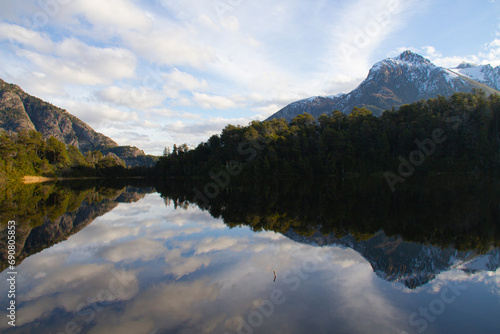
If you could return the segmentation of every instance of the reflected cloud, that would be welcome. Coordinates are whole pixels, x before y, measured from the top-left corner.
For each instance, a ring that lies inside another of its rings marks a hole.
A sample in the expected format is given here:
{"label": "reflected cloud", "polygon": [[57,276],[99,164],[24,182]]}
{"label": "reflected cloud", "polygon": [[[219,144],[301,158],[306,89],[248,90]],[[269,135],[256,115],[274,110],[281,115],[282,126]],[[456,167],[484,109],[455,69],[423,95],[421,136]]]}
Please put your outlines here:
{"label": "reflected cloud", "polygon": [[[256,333],[289,333],[320,332],[334,328],[339,332],[365,333],[369,332],[400,333],[408,330],[408,318],[415,308],[413,299],[434,295],[450,282],[457,281],[481,282],[490,291],[500,292],[500,272],[467,273],[460,269],[442,273],[430,283],[412,291],[379,278],[368,261],[351,248],[330,245],[321,247],[295,241],[280,233],[268,232],[255,233],[245,227],[229,229],[221,221],[194,207],[185,210],[166,207],[160,195],[149,195],[137,203],[121,204],[67,240],[25,260],[19,268],[22,275],[20,294],[19,325],[28,332],[43,323],[49,331],[60,332],[68,321],[75,321],[87,334],[118,333],[123,334],[175,332],[184,333],[236,333],[243,328]],[[277,290],[283,303],[271,302]],[[3,323],[0,329],[7,329]]]}
{"label": "reflected cloud", "polygon": [[104,249],[100,254],[103,258],[115,263],[123,261],[127,263],[137,261],[135,260],[149,261],[165,253],[166,249],[164,245],[160,242],[146,239],[135,239],[130,241],[121,243],[118,245]]}
{"label": "reflected cloud", "polygon": [[[24,287],[17,299],[22,308],[17,321],[18,326],[44,320],[50,314],[59,309],[72,313],[76,313],[84,307],[96,302],[116,302],[130,299],[138,293],[138,281],[133,271],[120,271],[110,264],[94,264],[65,266],[63,261],[58,265],[49,267],[42,278],[35,279],[32,286]],[[30,274],[23,271],[23,276]]]}
{"label": "reflected cloud", "polygon": [[[219,238],[206,238],[201,241],[198,245],[197,250],[196,248],[195,254],[204,254],[213,252],[217,251],[226,250],[232,247],[232,251],[236,251],[240,250],[244,247],[243,243],[239,240],[234,238],[224,237]],[[233,247],[237,245],[239,247]]]}

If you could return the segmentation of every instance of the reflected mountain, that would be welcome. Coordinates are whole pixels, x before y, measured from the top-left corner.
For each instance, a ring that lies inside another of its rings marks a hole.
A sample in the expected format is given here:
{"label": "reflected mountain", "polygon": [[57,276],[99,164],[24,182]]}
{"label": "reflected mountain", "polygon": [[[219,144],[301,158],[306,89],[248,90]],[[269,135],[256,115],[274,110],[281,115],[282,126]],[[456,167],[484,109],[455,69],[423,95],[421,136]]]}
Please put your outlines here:
{"label": "reflected mountain", "polygon": [[230,227],[248,226],[255,231],[273,231],[278,232],[297,242],[318,246],[337,245],[354,249],[368,261],[377,275],[388,281],[401,283],[410,288],[415,288],[429,282],[441,272],[461,267],[464,271],[477,270],[494,271],[500,267],[500,186],[498,178],[478,179],[472,176],[429,176],[415,178],[392,194],[382,178],[357,178],[340,182],[306,185],[260,184],[256,183],[250,188],[226,189],[208,203],[195,196],[195,189],[203,189],[201,185],[189,185],[191,191],[184,192],[170,185],[159,190],[163,195],[172,198],[176,204],[186,206],[186,202],[197,202],[200,207],[210,212],[213,217],[220,218]]}
{"label": "reflected mountain", "polygon": [[[112,210],[120,203],[132,203],[155,191],[159,192],[166,203],[172,203],[176,209],[185,209],[194,204],[207,211],[215,218],[221,218],[228,227],[247,226],[254,231],[272,231],[280,233],[296,242],[318,246],[337,245],[354,249],[368,261],[378,276],[388,281],[401,283],[410,288],[422,286],[444,271],[459,268],[467,272],[482,270],[494,271],[500,267],[500,182],[497,178],[479,179],[472,177],[455,178],[443,176],[431,176],[424,178],[413,178],[392,194],[382,178],[356,178],[319,184],[294,183],[278,184],[254,182],[251,186],[222,189],[216,198],[200,200],[198,189],[203,189],[204,185],[190,182],[164,181],[156,184],[143,180],[122,180],[118,182],[107,180],[19,185],[8,187],[2,192],[0,216],[3,222],[14,219],[17,223],[16,258],[18,265],[27,257],[64,240],[80,231],[98,217]],[[6,247],[5,224],[0,233],[0,247]],[[1,256],[1,271],[8,267],[4,252]]]}
{"label": "reflected mountain", "polygon": [[484,255],[473,250],[467,251],[460,251],[453,248],[442,248],[435,246],[405,241],[400,237],[389,237],[382,230],[366,240],[358,241],[352,235],[336,238],[334,234],[324,235],[320,231],[309,237],[298,234],[292,231],[283,234],[295,242],[319,246],[340,246],[352,248],[364,257],[371,265],[375,273],[380,277],[388,281],[401,283],[410,289],[414,289],[427,283],[436,277],[439,273],[453,269],[460,269],[466,272],[495,271],[500,267],[500,248],[493,249]]}
{"label": "reflected mountain", "polygon": [[[140,200],[148,193],[154,192],[154,188],[149,187],[141,188],[119,184],[112,188],[110,184],[104,185],[88,181],[84,183],[50,183],[23,185],[17,184],[7,186],[3,192],[4,196],[0,202],[2,209],[0,215],[2,221],[15,220],[17,224],[16,229],[16,260],[17,266],[26,258],[64,240],[77,233],[97,218],[112,210],[120,203],[131,203]],[[0,247],[7,248],[7,241],[6,224],[0,229]],[[6,252],[1,252],[0,257],[0,271],[5,270],[8,265]]]}

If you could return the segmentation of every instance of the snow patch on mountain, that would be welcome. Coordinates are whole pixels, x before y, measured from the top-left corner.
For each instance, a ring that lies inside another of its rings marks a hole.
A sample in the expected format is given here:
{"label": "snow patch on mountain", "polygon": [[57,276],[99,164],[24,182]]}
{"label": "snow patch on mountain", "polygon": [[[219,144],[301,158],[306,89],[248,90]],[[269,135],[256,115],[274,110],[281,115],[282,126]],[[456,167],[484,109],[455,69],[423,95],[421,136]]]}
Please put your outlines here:
{"label": "snow patch on mountain", "polygon": [[457,74],[464,76],[481,83],[498,90],[500,90],[500,66],[494,68],[490,65],[480,65],[469,63],[463,63],[458,66],[449,70]]}

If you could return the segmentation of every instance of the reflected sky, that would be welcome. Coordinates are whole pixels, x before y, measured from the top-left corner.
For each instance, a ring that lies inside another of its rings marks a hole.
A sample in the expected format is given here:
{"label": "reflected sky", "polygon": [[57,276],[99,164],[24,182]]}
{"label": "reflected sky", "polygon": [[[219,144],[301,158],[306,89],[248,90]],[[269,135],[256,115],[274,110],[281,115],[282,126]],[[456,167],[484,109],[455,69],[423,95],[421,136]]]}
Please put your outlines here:
{"label": "reflected sky", "polygon": [[[114,210],[102,216],[67,240],[31,256],[18,266],[17,328],[8,327],[4,309],[1,313],[0,331],[7,333],[119,333],[123,334],[198,333],[419,333],[500,333],[500,270],[490,271],[463,270],[460,266],[441,273],[429,283],[412,290],[399,283],[385,281],[374,273],[370,263],[352,249],[339,246],[319,246],[297,243],[280,234],[272,232],[252,232],[247,226],[229,229],[222,220],[215,219],[197,207],[175,208],[157,194],[150,194],[136,203],[119,203]],[[0,296],[1,305],[8,303],[6,293]],[[7,275],[5,271],[0,278],[4,283]]]}

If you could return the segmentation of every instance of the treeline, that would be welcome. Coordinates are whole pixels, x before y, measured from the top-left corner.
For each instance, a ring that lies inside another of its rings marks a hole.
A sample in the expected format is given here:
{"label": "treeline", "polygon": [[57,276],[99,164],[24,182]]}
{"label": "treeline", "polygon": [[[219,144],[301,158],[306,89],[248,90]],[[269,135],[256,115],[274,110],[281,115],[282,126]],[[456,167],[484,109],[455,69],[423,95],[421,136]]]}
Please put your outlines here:
{"label": "treeline", "polygon": [[111,177],[122,176],[129,176],[143,173],[142,168],[128,169],[123,161],[115,155],[111,153],[105,156],[99,151],[88,152],[84,155],[75,147],[71,145],[66,145],[53,137],[44,140],[43,135],[34,130],[15,133],[0,132],[0,180],[8,180],[19,179],[27,175],[53,177],[57,176],[68,177],[96,177],[107,176]]}
{"label": "treeline", "polygon": [[236,183],[301,178],[303,182],[310,182],[315,178],[347,176],[353,173],[371,174],[392,171],[395,176],[401,178],[401,164],[405,165],[405,175],[415,170],[420,173],[433,172],[452,172],[465,173],[476,171],[498,172],[500,164],[500,95],[486,96],[484,92],[479,91],[472,93],[456,93],[449,98],[441,97],[402,106],[397,110],[386,110],[381,117],[374,117],[369,109],[355,108],[349,116],[335,110],[329,115],[323,115],[317,120],[308,114],[299,115],[289,123],[283,119],[260,122],[255,121],[244,127],[228,125],[220,135],[215,135],[192,150],[177,149],[161,158],[156,167],[157,175],[169,177],[190,177],[207,178],[232,168],[234,174],[228,173]]}

